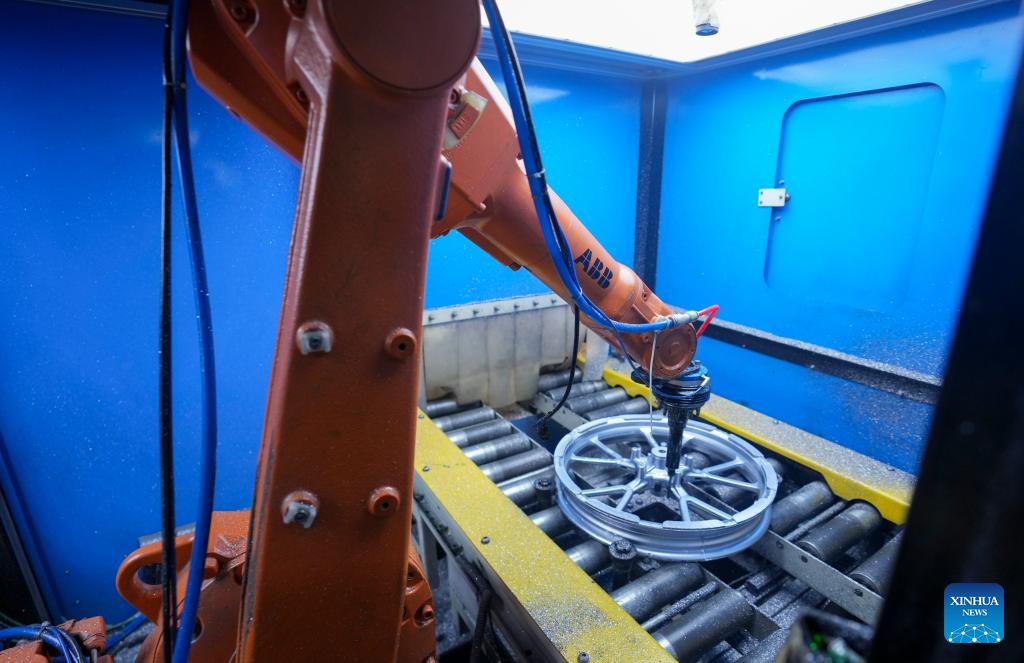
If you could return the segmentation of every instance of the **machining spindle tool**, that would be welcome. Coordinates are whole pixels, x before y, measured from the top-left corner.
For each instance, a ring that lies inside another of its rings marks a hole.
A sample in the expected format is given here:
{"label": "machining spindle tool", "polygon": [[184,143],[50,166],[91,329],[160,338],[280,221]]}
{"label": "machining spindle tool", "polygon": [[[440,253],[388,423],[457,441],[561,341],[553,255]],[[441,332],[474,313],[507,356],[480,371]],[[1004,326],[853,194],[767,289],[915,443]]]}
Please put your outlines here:
{"label": "machining spindle tool", "polygon": [[691,362],[685,371],[676,378],[667,380],[656,378],[652,380],[648,373],[642,368],[635,369],[632,374],[632,379],[638,383],[651,386],[652,392],[666,413],[669,429],[666,464],[670,476],[674,475],[679,468],[682,456],[683,433],[690,418],[699,414],[700,409],[710,399],[710,380],[707,369],[698,360]]}

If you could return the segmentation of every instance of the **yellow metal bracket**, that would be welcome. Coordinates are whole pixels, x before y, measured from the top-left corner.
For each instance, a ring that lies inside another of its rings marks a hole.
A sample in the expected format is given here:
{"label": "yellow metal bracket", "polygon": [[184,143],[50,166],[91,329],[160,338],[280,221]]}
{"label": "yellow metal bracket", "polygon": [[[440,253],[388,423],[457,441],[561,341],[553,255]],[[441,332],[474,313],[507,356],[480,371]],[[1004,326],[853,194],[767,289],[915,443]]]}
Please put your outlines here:
{"label": "yellow metal bracket", "polygon": [[[905,521],[914,487],[914,476],[797,428],[778,421],[726,399],[714,396],[700,411],[701,419],[820,473],[836,495],[847,500],[863,500],[875,506],[883,517],[897,525]],[[653,397],[647,387],[636,383],[626,374],[606,365],[602,376],[609,385],[623,388],[630,396],[640,396],[652,403]]]}
{"label": "yellow metal bracket", "polygon": [[419,413],[416,450],[417,484],[427,489],[440,508],[447,512],[473,548],[474,555],[483,561],[526,611],[543,634],[566,660],[575,662],[581,652],[586,652],[590,660],[619,663],[626,661],[667,662],[675,660],[518,508],[424,414]]}

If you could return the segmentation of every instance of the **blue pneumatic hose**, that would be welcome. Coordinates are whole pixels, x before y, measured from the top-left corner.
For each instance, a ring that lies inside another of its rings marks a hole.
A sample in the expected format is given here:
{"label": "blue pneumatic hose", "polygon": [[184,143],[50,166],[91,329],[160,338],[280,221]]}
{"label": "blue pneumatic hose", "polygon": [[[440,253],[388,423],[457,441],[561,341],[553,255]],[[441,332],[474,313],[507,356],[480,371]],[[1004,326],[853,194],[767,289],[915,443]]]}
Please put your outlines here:
{"label": "blue pneumatic hose", "polygon": [[206,268],[198,214],[189,139],[185,77],[188,0],[174,0],[171,9],[171,61],[173,92],[173,112],[175,141],[197,310],[201,370],[202,436],[200,459],[200,484],[189,572],[173,657],[174,663],[187,663],[191,645],[201,589],[212,516],[216,468],[217,430],[216,381],[212,321]]}
{"label": "blue pneumatic hose", "polygon": [[665,318],[652,322],[639,324],[625,323],[612,320],[589,299],[580,286],[571,257],[566,255],[568,244],[556,217],[548,193],[546,181],[526,98],[525,86],[512,40],[494,0],[481,0],[491,27],[492,35],[504,81],[536,213],[547,248],[563,286],[579,309],[596,323],[619,333],[638,333],[659,331],[685,323],[680,319]]}

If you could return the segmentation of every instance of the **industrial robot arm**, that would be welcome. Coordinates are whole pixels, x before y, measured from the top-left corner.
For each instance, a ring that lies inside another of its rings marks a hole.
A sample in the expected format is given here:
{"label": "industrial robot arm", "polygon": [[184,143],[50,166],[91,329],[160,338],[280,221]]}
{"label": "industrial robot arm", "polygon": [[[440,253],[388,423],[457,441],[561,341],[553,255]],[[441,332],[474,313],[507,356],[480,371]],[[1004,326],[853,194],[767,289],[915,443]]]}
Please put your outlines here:
{"label": "industrial robot arm", "polygon": [[[455,229],[507,266],[527,269],[566,301],[573,302],[563,284],[543,236],[520,157],[520,148],[507,105],[478,59],[464,78],[451,88],[443,154],[451,164],[450,190],[438,194],[448,202],[442,219],[435,221],[430,230],[432,238]],[[199,2],[194,6],[190,34],[190,53],[194,71],[199,81],[233,111],[298,161],[307,142],[308,100],[299,85],[289,81],[286,49],[287,7],[295,2],[261,5],[258,22],[255,7],[245,4]],[[553,191],[551,197],[559,222],[568,242],[579,282],[585,295],[611,320],[631,324],[647,323],[675,315],[675,325],[658,334],[656,344],[653,332],[617,334],[585,316],[584,322],[609,342],[622,349],[657,378],[674,379],[687,369],[695,353],[696,335],[691,324],[697,313],[681,314],[674,312],[628,267],[615,260]]]}
{"label": "industrial robot arm", "polygon": [[[445,155],[452,163],[452,182],[446,215],[431,229],[434,237],[455,228],[499,261],[513,268],[524,267],[568,302],[572,303],[543,236],[522,162],[518,157],[520,148],[508,108],[488,73],[477,59],[461,85],[454,87],[446,131]],[[655,347],[653,332],[615,334],[611,329],[583,316],[587,325],[613,345],[622,347],[641,367],[652,368],[655,377],[670,379],[681,375],[693,358],[696,340],[694,328],[686,322],[696,319],[696,313],[678,315],[658,298],[630,268],[617,262],[554,192],[550,193],[555,212],[569,246],[574,268],[584,294],[611,320],[634,324],[647,323],[676,315],[677,324],[660,333]]]}
{"label": "industrial robot arm", "polygon": [[[203,634],[191,647],[191,660],[253,663],[323,657],[325,628],[342,640],[346,660],[415,662],[424,661],[434,645],[430,619],[419,617],[430,596],[410,544],[418,363],[428,238],[456,229],[507,265],[527,268],[560,295],[582,303],[597,332],[618,345],[620,335],[601,325],[657,322],[638,333],[621,332],[623,349],[639,364],[653,369],[655,387],[685,379],[694,353],[696,312],[673,313],[631,270],[617,263],[552,192],[551,200],[567,245],[563,257],[583,292],[568,291],[565,265],[554,262],[518,153],[516,133],[492,81],[474,58],[481,37],[478,0],[344,2],[328,0],[199,0],[192,3],[189,30],[190,59],[196,79],[224,105],[303,165],[251,515],[214,518],[199,616]],[[141,583],[135,570],[158,559],[158,550],[143,548],[126,559],[119,573],[119,590],[141,609],[152,608],[159,589]],[[157,630],[139,659],[155,660],[159,654]]]}
{"label": "industrial robot arm", "polygon": [[[447,211],[432,229],[433,237],[454,227],[494,257],[512,268],[525,267],[567,301],[574,301],[556,267],[554,254],[542,236],[539,214],[520,158],[521,142],[516,136],[508,108],[482,64],[476,59],[463,84],[453,89],[446,129],[445,154],[452,164],[452,190]],[[698,333],[691,324],[700,315],[694,311],[675,315],[630,268],[616,262],[554,192],[549,192],[554,213],[566,240],[583,297],[591,300],[608,319],[629,324],[647,323],[671,317],[674,324],[663,331],[619,334],[598,321],[583,317],[590,328],[641,364],[632,377],[640,382],[649,383],[666,411],[670,428],[666,464],[671,475],[679,468],[684,430],[689,417],[708,400],[710,389],[706,370],[692,364]]]}

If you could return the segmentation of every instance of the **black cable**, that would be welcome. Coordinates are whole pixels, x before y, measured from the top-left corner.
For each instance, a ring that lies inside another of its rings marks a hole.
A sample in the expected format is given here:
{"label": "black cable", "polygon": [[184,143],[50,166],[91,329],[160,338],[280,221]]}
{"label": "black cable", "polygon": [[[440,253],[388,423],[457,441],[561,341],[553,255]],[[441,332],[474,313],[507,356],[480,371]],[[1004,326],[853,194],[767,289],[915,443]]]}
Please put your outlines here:
{"label": "black cable", "polygon": [[[525,92],[526,88],[518,58],[512,57],[511,64],[515,74],[516,88],[522,102],[524,119],[528,128],[527,133],[537,164],[541,169],[537,176],[541,182],[545,209],[548,213],[547,222],[552,225],[562,260],[570,269],[574,269],[569,246],[555,214],[550,198],[541,160],[539,148],[532,120],[532,116]],[[547,437],[547,422],[562,408],[569,397],[574,383],[573,378],[579,346],[580,327],[580,311],[578,306],[574,306],[574,336],[570,366],[570,378],[562,397],[556,406],[539,420],[537,426],[542,437]],[[509,32],[502,25],[497,31],[506,44],[506,49],[511,53],[515,53]]]}
{"label": "black cable", "polygon": [[[526,93],[526,85],[510,33],[505,26],[498,7],[494,4],[494,12],[498,23],[492,30],[492,37],[502,39],[509,54],[510,65],[514,74],[516,92],[521,102],[524,122],[527,128],[526,134],[539,172],[534,175],[527,173],[527,177],[534,176],[540,181],[545,212],[547,212],[547,221],[552,227],[561,258],[570,271],[575,269],[569,245],[554,210],[541,159],[539,146]],[[574,306],[574,336],[570,366],[570,378],[562,397],[556,406],[538,421],[537,427],[542,437],[547,437],[547,423],[565,404],[571,393],[579,346],[580,326],[580,311],[578,306]],[[624,354],[628,355],[623,344]],[[616,331],[616,337],[621,341]]]}
{"label": "black cable", "polygon": [[490,604],[493,597],[493,591],[487,586],[478,598],[479,602],[475,625],[471,643],[471,650],[469,659],[470,663],[484,663],[484,657],[483,646],[486,634],[486,630],[489,614]]}
{"label": "black cable", "polygon": [[173,465],[171,329],[171,166],[171,143],[173,96],[170,56],[171,31],[169,15],[165,24],[163,48],[163,132],[161,161],[162,177],[161,248],[161,305],[159,341],[160,365],[159,383],[160,467],[162,535],[161,561],[162,569],[162,615],[163,657],[164,663],[172,663],[177,614],[175,542],[175,501]]}
{"label": "black cable", "polygon": [[535,174],[527,173],[527,177],[534,177],[539,181],[543,206],[546,213],[546,221],[551,227],[564,264],[570,271],[575,269],[568,242],[555,213],[551,200],[530,106],[526,92],[525,78],[509,31],[505,25],[499,8],[496,3],[492,3],[496,25],[492,26],[492,38],[501,39],[509,56],[509,63],[514,78],[516,94],[520,101],[526,134],[532,156],[538,170]]}
{"label": "black cable", "polygon": [[[534,161],[538,170],[535,174],[527,173],[527,177],[536,177],[540,184],[543,207],[545,211],[546,219],[551,228],[563,262],[568,271],[575,272],[575,266],[568,241],[562,229],[552,204],[530,107],[527,97],[525,79],[511,35],[495,2],[491,2],[489,6],[493,9],[492,38],[501,39],[508,54],[509,65],[513,73],[516,95],[519,99],[522,108],[523,122],[526,128],[526,135]],[[611,328],[623,355],[635,370],[636,365],[631,358],[619,331],[609,322],[606,326]],[[538,424],[538,429],[544,432],[548,417]],[[600,320],[594,320],[599,324],[605,324]],[[551,413],[558,412],[559,406]]]}
{"label": "black cable", "polygon": [[[216,367],[210,289],[200,224],[189,136],[187,101],[186,52],[189,0],[172,0],[170,57],[172,74],[174,135],[186,238],[190,258],[199,350],[200,378],[200,411],[201,431],[198,471],[199,480],[194,531],[189,564],[191,569],[203,569],[207,553],[215,498],[217,447],[217,410]],[[174,649],[173,663],[188,663],[204,575],[200,573],[189,573],[183,598]]]}
{"label": "black cable", "polygon": [[523,119],[527,129],[527,138],[539,172],[534,175],[539,181],[542,192],[544,209],[547,213],[547,221],[551,226],[563,260],[570,269],[574,269],[569,245],[555,213],[550,197],[544,169],[531,111],[526,93],[526,84],[510,33],[504,24],[500,11],[495,3],[494,10],[499,23],[492,32],[492,38],[501,38],[509,55],[510,65],[514,74],[515,88],[523,110]]}
{"label": "black cable", "polygon": [[580,333],[580,311],[578,306],[574,306],[574,334],[572,347],[572,351],[570,357],[570,370],[569,381],[560,400],[552,410],[542,416],[537,425],[539,431],[542,437],[547,437],[547,423],[565,404],[569,398],[574,381],[577,357],[579,349]]}
{"label": "black cable", "polygon": [[65,657],[68,663],[85,663],[85,656],[82,651],[76,638],[68,632],[58,627],[51,627],[56,631],[58,635],[66,644],[66,650]]}

